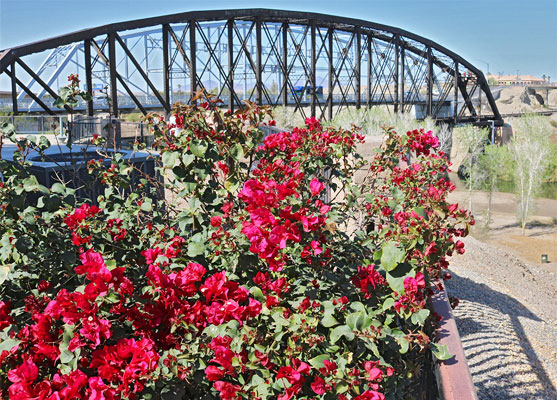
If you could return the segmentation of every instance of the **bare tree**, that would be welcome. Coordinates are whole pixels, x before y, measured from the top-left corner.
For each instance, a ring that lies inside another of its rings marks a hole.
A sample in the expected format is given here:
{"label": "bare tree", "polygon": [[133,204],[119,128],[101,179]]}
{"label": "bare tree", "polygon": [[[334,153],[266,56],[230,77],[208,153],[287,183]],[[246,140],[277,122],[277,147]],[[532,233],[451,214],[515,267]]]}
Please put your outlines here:
{"label": "bare tree", "polygon": [[536,195],[540,188],[542,181],[543,173],[549,161],[548,157],[550,152],[548,144],[552,132],[552,128],[547,117],[532,115],[527,115],[513,121],[513,138],[510,147],[512,155],[516,165],[515,172],[515,181],[518,198],[518,208],[517,213],[523,236],[525,233],[525,229],[528,218],[532,210]]}
{"label": "bare tree", "polygon": [[493,144],[485,146],[484,151],[479,158],[479,169],[482,170],[485,175],[485,179],[483,185],[485,189],[489,192],[488,203],[484,223],[484,227],[488,228],[491,221],[491,210],[493,194],[497,189],[498,184],[501,179],[507,175],[512,166],[512,160],[507,146],[501,146]]}
{"label": "bare tree", "polygon": [[453,133],[466,150],[468,148],[468,154],[465,160],[465,173],[461,174],[466,177],[466,182],[469,193],[469,203],[468,208],[471,213],[473,211],[472,196],[473,189],[477,189],[484,180],[486,176],[480,167],[478,162],[478,158],[482,152],[489,135],[489,130],[470,125],[463,126],[454,128]]}

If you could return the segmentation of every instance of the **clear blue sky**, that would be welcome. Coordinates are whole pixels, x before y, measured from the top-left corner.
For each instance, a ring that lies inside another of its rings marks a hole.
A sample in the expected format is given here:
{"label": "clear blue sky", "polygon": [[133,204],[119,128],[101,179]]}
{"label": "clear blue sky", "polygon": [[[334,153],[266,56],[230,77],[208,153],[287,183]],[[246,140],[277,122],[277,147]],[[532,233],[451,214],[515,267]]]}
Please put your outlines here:
{"label": "clear blue sky", "polygon": [[7,48],[82,29],[108,23],[195,10],[239,8],[269,8],[317,12],[362,19],[399,27],[429,38],[458,53],[485,72],[488,64],[491,73],[515,74],[518,70],[520,74],[548,75],[557,81],[557,0],[384,0],[254,1],[226,1],[214,0],[205,3],[200,1],[146,0],[0,0],[0,49]]}

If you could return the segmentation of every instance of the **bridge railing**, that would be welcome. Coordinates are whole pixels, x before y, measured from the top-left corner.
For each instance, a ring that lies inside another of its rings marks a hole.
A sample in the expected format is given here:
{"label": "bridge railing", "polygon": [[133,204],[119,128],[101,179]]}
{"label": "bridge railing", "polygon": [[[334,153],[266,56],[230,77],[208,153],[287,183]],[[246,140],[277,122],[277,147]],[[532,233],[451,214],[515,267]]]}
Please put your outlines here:
{"label": "bridge railing", "polygon": [[101,137],[105,137],[110,142],[114,136],[117,142],[117,148],[133,148],[135,143],[142,143],[149,147],[153,142],[153,137],[146,123],[140,122],[131,122],[114,119],[97,117],[76,120],[78,121],[70,122],[70,126],[74,143],[86,143],[92,140],[93,136],[97,135]]}
{"label": "bridge railing", "polygon": [[58,116],[52,116],[46,115],[34,116],[28,115],[30,116],[0,116],[0,124],[7,122],[12,124],[15,128],[16,134],[20,135],[39,134],[47,135],[54,134],[64,134],[64,127],[67,123],[67,117],[62,115]]}

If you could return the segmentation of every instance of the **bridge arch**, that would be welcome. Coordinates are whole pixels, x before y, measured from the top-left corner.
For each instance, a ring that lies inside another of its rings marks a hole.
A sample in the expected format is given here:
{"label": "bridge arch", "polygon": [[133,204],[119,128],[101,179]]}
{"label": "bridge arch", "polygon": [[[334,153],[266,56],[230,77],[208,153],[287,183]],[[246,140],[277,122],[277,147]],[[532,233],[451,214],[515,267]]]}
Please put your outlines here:
{"label": "bridge arch", "polygon": [[[217,94],[231,110],[240,107],[243,99],[270,105],[291,105],[303,115],[329,119],[346,107],[369,107],[382,104],[396,112],[416,111],[418,117],[430,116],[438,120],[454,123],[468,122],[482,124],[492,121],[499,125],[502,120],[483,73],[460,56],[431,40],[398,28],[357,19],[305,12],[262,9],[238,9],[189,12],[104,25],[0,51],[0,79],[7,79],[11,85],[11,97],[3,106],[11,106],[12,112],[66,112],[53,106],[59,86],[65,84],[65,76],[77,72],[91,94],[96,95],[100,87],[107,87],[116,113],[124,109],[138,109],[145,113],[152,109],[170,110],[171,103],[190,100],[193,92],[203,88]],[[108,107],[102,96],[95,96],[95,100],[77,106],[89,115]],[[29,59],[38,57],[42,62],[38,69],[29,68]]]}

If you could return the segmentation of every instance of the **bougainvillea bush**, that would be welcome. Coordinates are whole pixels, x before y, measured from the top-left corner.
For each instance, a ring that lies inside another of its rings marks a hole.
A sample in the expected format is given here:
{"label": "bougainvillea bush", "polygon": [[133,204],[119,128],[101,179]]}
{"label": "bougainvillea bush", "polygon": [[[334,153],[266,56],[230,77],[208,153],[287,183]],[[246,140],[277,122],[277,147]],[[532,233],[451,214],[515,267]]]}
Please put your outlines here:
{"label": "bougainvillea bush", "polygon": [[[435,150],[439,142],[430,132],[414,131],[401,135],[386,129],[384,143],[371,161],[361,160],[356,149],[365,142],[356,129],[325,130],[315,118],[306,119],[306,127],[265,136],[260,126],[273,124],[267,109],[250,104],[236,113],[220,111],[210,101],[199,105],[176,105],[169,121],[150,114],[165,187],[148,177],[133,188],[130,182],[131,167],[116,156],[108,169],[102,159],[89,161],[89,169],[106,187],[104,195],[90,201],[76,199],[73,190],[57,183],[50,190],[38,184],[24,159],[30,148],[40,152],[48,143],[19,140],[15,161],[1,161],[3,181],[0,185],[0,331],[0,392],[3,399],[279,399],[337,399],[371,400],[420,398],[415,386],[424,375],[424,362],[432,352],[442,359],[446,351],[431,342],[431,325],[435,318],[427,307],[432,288],[447,276],[447,256],[464,249],[457,237],[466,235],[470,219],[468,213],[445,201],[453,186],[447,179],[447,159]],[[366,178],[357,183],[353,180],[359,170]]]}

